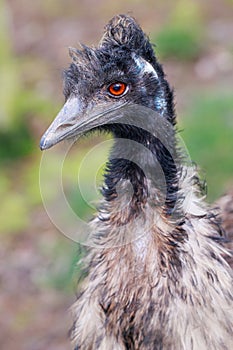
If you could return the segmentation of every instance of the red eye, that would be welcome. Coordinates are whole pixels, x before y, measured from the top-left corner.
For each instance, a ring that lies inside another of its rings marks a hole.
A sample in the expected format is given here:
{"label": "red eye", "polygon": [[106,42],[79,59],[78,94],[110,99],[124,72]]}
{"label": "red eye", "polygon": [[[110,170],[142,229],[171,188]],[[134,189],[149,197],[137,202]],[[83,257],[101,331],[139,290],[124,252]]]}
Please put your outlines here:
{"label": "red eye", "polygon": [[121,82],[117,82],[112,84],[108,87],[108,91],[112,96],[117,97],[122,96],[127,90],[127,86],[126,84]]}

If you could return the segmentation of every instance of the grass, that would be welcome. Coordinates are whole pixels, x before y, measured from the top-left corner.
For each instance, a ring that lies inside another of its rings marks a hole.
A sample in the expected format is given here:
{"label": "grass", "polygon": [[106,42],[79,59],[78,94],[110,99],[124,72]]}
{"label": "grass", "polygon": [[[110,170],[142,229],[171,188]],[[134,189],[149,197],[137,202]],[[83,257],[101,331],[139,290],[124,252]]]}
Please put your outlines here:
{"label": "grass", "polygon": [[202,50],[201,42],[203,42],[204,31],[202,24],[201,12],[197,3],[186,0],[178,0],[175,5],[168,21],[162,28],[160,31],[152,36],[152,40],[156,45],[158,49],[158,56],[162,59],[176,59],[180,61],[187,61],[192,60],[198,57]]}
{"label": "grass", "polygon": [[191,159],[199,165],[206,175],[208,190],[208,200],[213,201],[227,189],[227,185],[232,184],[233,166],[232,158],[233,142],[233,121],[232,117],[233,109],[233,101],[230,93],[215,92],[202,95],[197,95],[194,99],[190,109],[191,113],[181,120],[181,125],[182,123],[185,131],[181,134],[191,155]]}
{"label": "grass", "polygon": [[184,60],[186,61],[195,59],[200,54],[201,48],[200,42],[199,35],[198,31],[193,30],[178,26],[179,27],[169,27],[165,28],[158,33],[154,40],[158,49],[158,54],[162,60],[167,58],[171,59]]}
{"label": "grass", "polygon": [[37,279],[36,283],[40,286],[46,289],[50,289],[50,288],[65,292],[67,294],[73,294],[74,290],[74,283],[72,283],[75,275],[75,282],[81,274],[80,268],[77,262],[82,257],[83,253],[81,250],[75,243],[60,237],[59,237],[51,243],[46,242],[46,245],[40,246],[40,250],[44,256],[46,260],[50,261],[49,269],[40,274]]}

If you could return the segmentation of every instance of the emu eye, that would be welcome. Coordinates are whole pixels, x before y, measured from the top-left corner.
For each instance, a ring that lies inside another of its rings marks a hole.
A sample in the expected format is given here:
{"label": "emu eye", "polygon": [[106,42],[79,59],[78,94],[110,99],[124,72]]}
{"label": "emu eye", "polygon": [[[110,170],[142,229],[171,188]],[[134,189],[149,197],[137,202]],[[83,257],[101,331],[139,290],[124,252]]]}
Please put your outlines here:
{"label": "emu eye", "polygon": [[117,82],[112,84],[108,87],[108,91],[111,96],[115,97],[119,97],[123,95],[128,91],[128,87],[125,83],[121,82]]}

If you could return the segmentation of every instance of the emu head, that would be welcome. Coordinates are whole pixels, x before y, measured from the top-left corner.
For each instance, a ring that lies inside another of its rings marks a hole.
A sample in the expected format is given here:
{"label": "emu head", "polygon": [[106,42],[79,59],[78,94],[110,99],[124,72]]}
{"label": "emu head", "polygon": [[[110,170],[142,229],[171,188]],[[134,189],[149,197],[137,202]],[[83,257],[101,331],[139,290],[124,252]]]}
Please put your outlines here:
{"label": "emu head", "polygon": [[175,124],[174,115],[172,93],[166,80],[161,66],[157,61],[148,38],[133,18],[125,15],[117,15],[107,25],[103,36],[97,48],[90,48],[82,45],[80,50],[71,48],[70,53],[72,60],[70,67],[64,73],[64,93],[66,102],[58,115],[41,139],[40,146],[42,150],[47,149],[64,139],[76,137],[84,133],[116,121],[120,110],[124,105],[135,104],[151,108]]}

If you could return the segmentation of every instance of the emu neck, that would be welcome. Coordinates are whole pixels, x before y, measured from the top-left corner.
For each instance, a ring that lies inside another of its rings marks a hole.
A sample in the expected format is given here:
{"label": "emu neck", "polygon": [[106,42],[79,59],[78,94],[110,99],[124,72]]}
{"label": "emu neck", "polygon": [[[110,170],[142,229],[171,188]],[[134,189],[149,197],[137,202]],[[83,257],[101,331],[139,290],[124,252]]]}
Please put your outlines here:
{"label": "emu neck", "polygon": [[115,141],[109,160],[105,177],[105,186],[103,193],[106,200],[111,202],[119,198],[119,192],[123,187],[123,191],[130,193],[131,198],[128,203],[135,215],[140,210],[141,206],[149,200],[156,205],[159,205],[158,199],[162,200],[163,211],[166,215],[170,215],[174,208],[177,199],[178,183],[178,170],[175,161],[176,156],[175,135],[175,131],[167,130],[167,135],[165,135],[166,145],[157,137],[145,130],[131,125],[114,124],[111,131],[114,133]]}

